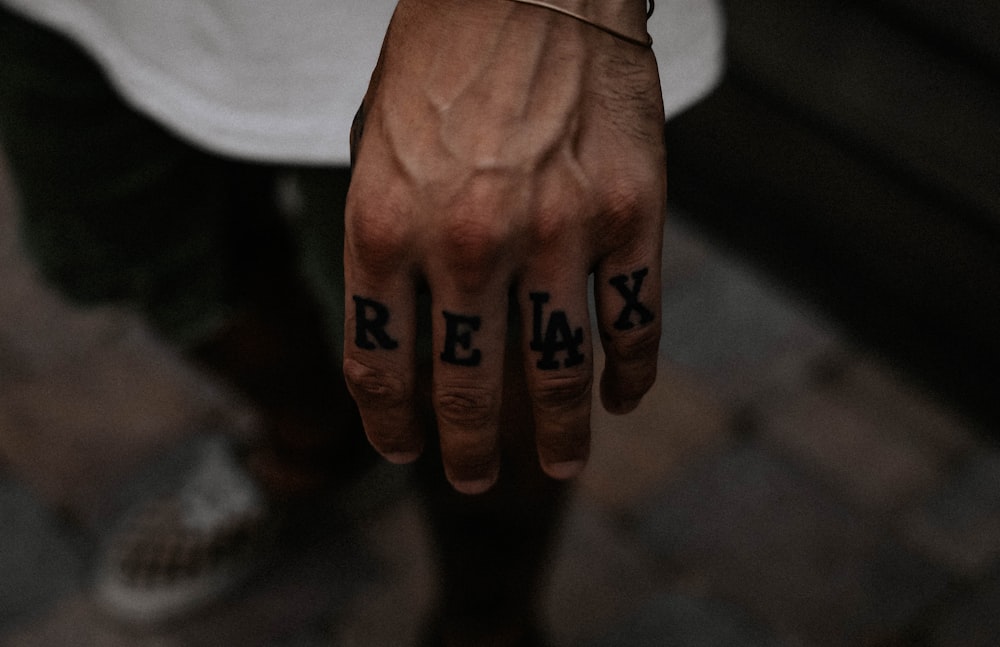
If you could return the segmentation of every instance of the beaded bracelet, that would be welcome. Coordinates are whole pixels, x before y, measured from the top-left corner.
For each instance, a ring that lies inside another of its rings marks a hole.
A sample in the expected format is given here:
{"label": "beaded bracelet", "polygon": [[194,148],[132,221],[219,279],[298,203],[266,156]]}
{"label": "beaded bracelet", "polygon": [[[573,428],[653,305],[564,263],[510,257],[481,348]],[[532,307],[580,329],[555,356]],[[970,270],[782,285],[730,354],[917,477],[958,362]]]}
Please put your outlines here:
{"label": "beaded bracelet", "polygon": [[[608,26],[594,21],[587,17],[555,4],[541,0],[511,0],[511,1],[543,8],[562,14],[580,21],[592,26],[625,41],[644,47],[648,48],[652,46],[652,37],[647,33],[644,38],[637,37],[630,35]],[[655,0],[648,0],[647,19],[652,16],[655,6]]]}

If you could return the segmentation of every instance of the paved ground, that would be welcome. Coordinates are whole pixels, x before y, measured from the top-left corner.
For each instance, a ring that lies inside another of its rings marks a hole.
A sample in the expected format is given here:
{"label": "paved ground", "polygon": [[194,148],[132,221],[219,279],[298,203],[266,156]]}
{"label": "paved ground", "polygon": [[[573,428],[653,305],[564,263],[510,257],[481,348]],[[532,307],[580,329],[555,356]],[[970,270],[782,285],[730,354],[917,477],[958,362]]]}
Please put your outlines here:
{"label": "paved ground", "polygon": [[[556,646],[639,647],[647,645],[1000,645],[1000,454],[970,422],[909,385],[874,355],[852,347],[833,326],[676,221],[667,230],[665,341],[660,382],[637,412],[620,420],[597,414],[593,463],[581,481],[551,573],[547,615]],[[188,623],[150,633],[122,627],[97,613],[85,597],[89,560],[108,505],[120,483],[150,456],[197,430],[252,426],[252,412],[233,395],[185,367],[135,320],[121,312],[73,310],[40,285],[14,246],[10,191],[0,186],[0,646],[344,645],[395,646],[413,643],[435,584],[419,508],[400,469],[386,468],[358,487],[381,492],[361,509],[335,506],[328,522],[297,539],[242,594]]]}

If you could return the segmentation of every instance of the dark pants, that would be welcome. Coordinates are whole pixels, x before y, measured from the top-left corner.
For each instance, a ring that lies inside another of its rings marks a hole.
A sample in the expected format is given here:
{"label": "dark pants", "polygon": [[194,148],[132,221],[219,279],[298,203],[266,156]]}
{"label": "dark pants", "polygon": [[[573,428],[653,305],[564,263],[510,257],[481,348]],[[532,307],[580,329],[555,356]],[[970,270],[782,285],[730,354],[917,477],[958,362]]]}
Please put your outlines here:
{"label": "dark pants", "polygon": [[[342,249],[343,206],[349,178],[346,168],[280,167],[232,160],[208,152],[177,137],[128,106],[112,88],[100,69],[76,46],[60,36],[0,9],[0,144],[8,158],[20,199],[23,244],[45,277],[67,297],[81,304],[124,302],[139,310],[170,340],[188,347],[207,338],[252,295],[255,279],[278,264],[294,264],[326,312],[334,347],[340,344],[343,308]],[[291,223],[278,209],[278,183],[299,207]]]}

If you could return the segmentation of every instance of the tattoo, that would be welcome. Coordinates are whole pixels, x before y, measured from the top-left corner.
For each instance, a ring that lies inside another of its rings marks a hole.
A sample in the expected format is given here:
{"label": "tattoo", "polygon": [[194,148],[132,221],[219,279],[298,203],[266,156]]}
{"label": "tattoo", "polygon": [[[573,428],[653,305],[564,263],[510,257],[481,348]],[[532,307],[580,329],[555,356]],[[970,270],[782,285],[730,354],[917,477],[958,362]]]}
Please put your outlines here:
{"label": "tattoo", "polygon": [[[482,355],[480,350],[472,347],[472,333],[478,331],[481,325],[481,318],[477,316],[466,316],[443,311],[446,325],[444,349],[440,355],[440,359],[447,363],[462,366],[478,366],[481,362]],[[459,347],[463,352],[461,357],[458,353]]]}
{"label": "tattoo", "polygon": [[625,305],[613,326],[616,330],[629,330],[637,325],[632,319],[633,313],[637,314],[639,318],[638,325],[646,325],[655,319],[653,312],[637,299],[644,279],[649,273],[648,267],[632,273],[633,288],[628,288],[629,277],[625,275],[616,276],[610,279],[610,284],[615,287],[625,300]]}
{"label": "tattoo", "polygon": [[571,329],[565,311],[559,310],[550,313],[544,332],[542,320],[544,316],[543,307],[550,299],[550,293],[529,293],[533,304],[533,335],[530,345],[531,350],[542,353],[542,357],[537,362],[537,368],[544,370],[554,370],[559,368],[560,364],[555,358],[556,353],[564,351],[567,355],[561,366],[568,368],[582,363],[584,359],[579,347],[583,344],[583,327]]}
{"label": "tattoo", "polygon": [[352,297],[356,305],[356,327],[355,344],[360,348],[370,350],[381,349],[392,350],[398,348],[398,342],[387,334],[385,329],[390,317],[389,309],[383,304],[377,301],[360,297],[356,295]]}

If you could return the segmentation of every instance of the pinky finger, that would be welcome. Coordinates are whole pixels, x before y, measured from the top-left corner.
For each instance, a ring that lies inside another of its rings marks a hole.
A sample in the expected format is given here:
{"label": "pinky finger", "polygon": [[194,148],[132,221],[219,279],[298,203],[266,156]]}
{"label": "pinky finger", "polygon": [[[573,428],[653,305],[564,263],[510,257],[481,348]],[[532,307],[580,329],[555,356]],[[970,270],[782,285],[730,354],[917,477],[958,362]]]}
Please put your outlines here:
{"label": "pinky finger", "polygon": [[599,324],[602,342],[606,355],[606,365],[600,381],[600,393],[603,406],[610,412],[622,414],[633,410],[655,381],[657,372],[658,352],[661,331],[660,316],[661,306],[659,264],[658,257],[655,262],[644,263],[631,267],[602,267],[597,272],[595,285]]}

